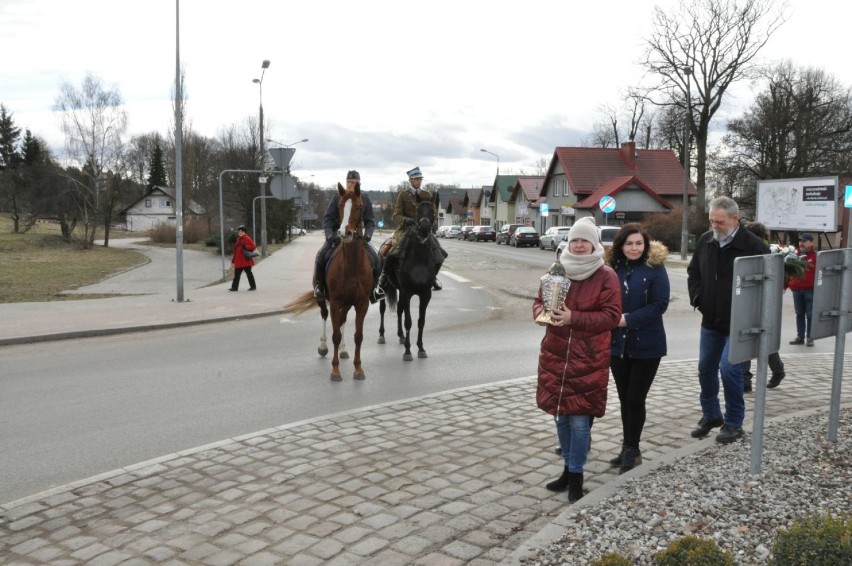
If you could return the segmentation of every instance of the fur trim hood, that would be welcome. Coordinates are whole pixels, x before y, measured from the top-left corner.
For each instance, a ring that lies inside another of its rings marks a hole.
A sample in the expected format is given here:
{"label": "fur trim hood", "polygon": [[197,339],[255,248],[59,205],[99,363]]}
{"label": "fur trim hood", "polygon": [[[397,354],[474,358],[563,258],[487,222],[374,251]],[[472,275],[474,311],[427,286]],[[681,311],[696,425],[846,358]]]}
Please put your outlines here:
{"label": "fur trim hood", "polygon": [[[646,263],[651,268],[663,266],[668,258],[669,252],[668,248],[661,241],[651,240]],[[614,253],[612,248],[610,248],[605,251],[604,259],[607,265],[614,268]]]}

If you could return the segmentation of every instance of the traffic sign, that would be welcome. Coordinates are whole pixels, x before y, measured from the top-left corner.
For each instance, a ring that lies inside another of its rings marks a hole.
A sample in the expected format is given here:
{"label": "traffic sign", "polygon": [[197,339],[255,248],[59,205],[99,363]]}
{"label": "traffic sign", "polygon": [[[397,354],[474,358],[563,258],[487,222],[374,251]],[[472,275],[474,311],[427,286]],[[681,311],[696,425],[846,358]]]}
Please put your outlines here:
{"label": "traffic sign", "polygon": [[600,209],[605,213],[610,213],[614,211],[616,207],[616,201],[613,197],[609,196],[605,196],[600,199],[599,204]]}
{"label": "traffic sign", "polygon": [[549,216],[549,204],[547,203],[541,203],[540,206],[540,216],[545,217]]}
{"label": "traffic sign", "polygon": [[845,188],[845,197],[844,206],[847,208],[852,208],[852,185],[847,185]]}

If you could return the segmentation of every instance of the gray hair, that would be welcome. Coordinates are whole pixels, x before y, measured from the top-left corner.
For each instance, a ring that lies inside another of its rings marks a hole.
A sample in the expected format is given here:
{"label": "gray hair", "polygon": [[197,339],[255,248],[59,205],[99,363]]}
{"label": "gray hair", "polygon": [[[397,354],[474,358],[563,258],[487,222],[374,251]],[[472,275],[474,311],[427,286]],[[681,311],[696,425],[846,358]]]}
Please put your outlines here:
{"label": "gray hair", "polygon": [[710,201],[709,206],[709,210],[723,210],[729,217],[733,217],[735,215],[739,216],[739,208],[737,203],[731,198],[724,196],[719,196]]}

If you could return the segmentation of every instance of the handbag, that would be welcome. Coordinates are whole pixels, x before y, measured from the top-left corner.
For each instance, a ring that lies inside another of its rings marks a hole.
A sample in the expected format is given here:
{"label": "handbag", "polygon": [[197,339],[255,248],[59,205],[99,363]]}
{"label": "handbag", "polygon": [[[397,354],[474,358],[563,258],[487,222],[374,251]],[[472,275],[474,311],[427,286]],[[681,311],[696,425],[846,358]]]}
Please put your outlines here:
{"label": "handbag", "polygon": [[256,250],[250,250],[243,248],[243,254],[246,260],[247,259],[253,259],[253,258],[258,256],[259,255]]}

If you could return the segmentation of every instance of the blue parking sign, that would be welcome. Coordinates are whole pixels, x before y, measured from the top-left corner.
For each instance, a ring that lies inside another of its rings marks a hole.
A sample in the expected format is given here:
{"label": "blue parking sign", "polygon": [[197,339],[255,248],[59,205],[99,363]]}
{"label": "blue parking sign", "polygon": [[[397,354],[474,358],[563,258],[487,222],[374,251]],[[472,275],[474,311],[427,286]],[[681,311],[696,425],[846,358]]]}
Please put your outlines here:
{"label": "blue parking sign", "polygon": [[544,217],[549,216],[549,204],[547,203],[541,203],[539,208],[540,216]]}
{"label": "blue parking sign", "polygon": [[852,185],[847,185],[845,188],[845,195],[844,206],[847,208],[852,208]]}

